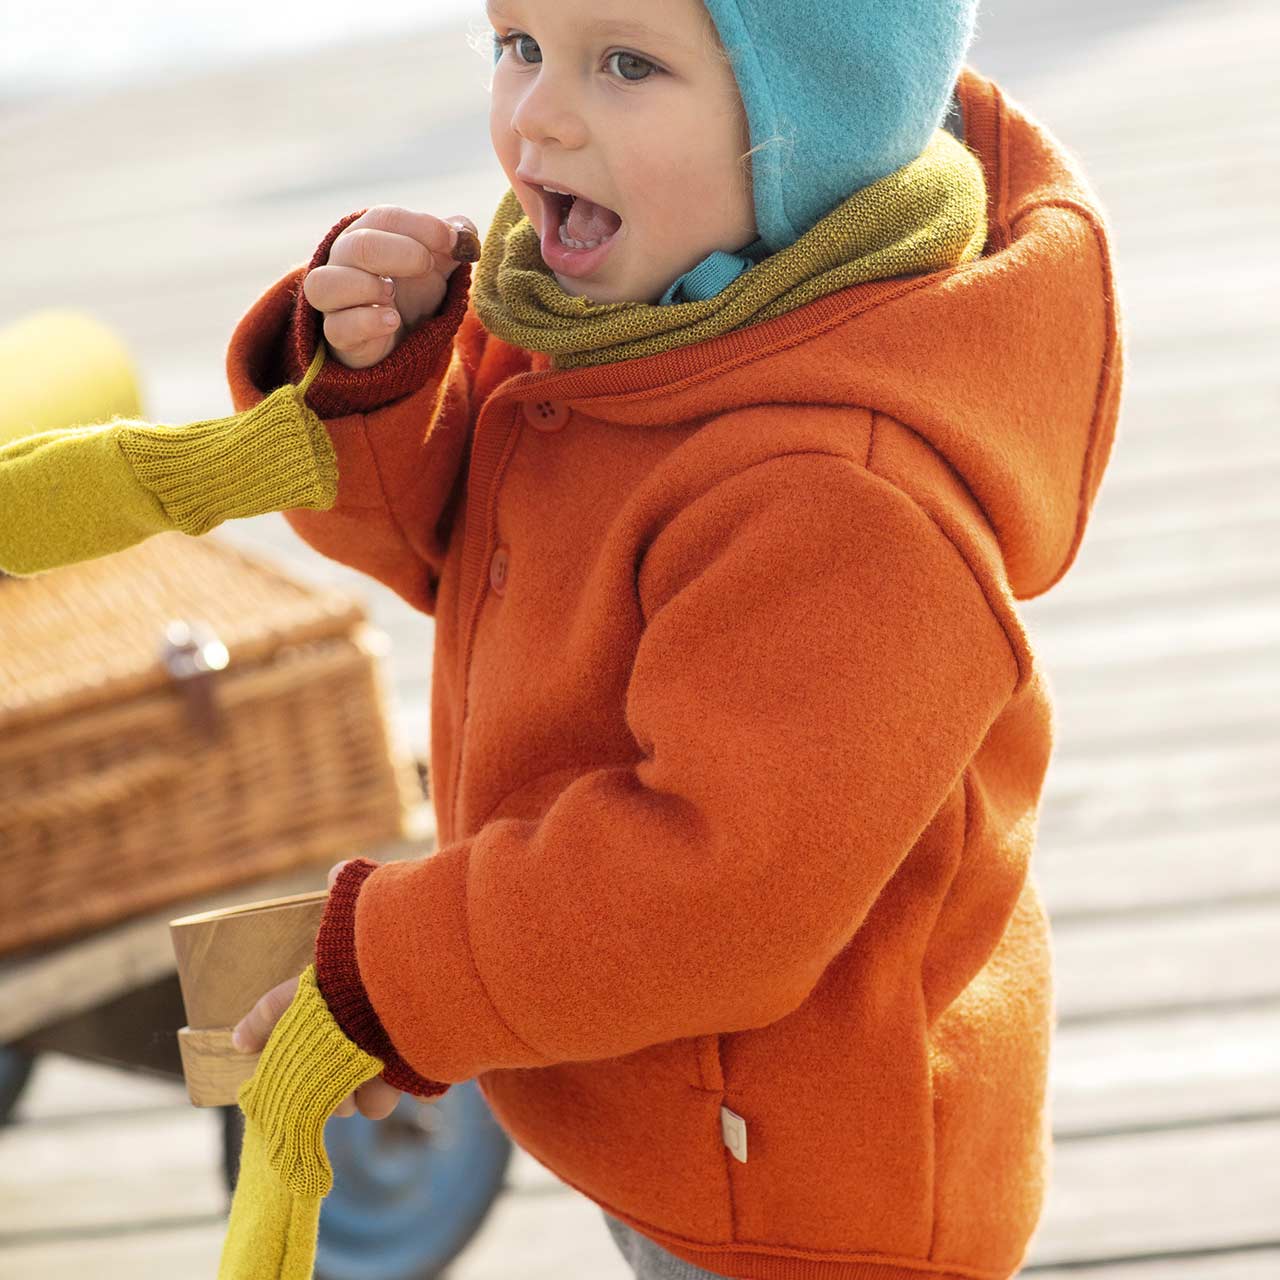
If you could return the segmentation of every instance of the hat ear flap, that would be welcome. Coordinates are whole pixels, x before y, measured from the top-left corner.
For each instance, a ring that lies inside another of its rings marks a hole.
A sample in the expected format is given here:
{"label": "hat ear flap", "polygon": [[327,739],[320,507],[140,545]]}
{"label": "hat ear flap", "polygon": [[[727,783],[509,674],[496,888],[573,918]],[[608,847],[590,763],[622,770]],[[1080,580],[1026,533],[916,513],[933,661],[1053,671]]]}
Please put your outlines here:
{"label": "hat ear flap", "polygon": [[758,231],[772,253],[788,247],[837,204],[919,158],[943,122],[976,28],[978,0],[867,0],[837,5],[810,0],[703,0],[732,65],[750,127],[753,193]]}

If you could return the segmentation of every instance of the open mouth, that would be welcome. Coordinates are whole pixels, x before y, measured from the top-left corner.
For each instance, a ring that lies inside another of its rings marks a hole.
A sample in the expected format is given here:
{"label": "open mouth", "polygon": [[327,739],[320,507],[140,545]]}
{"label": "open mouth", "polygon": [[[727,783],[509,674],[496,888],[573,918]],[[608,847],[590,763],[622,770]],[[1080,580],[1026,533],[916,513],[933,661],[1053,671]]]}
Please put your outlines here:
{"label": "open mouth", "polygon": [[576,197],[536,187],[544,205],[544,227],[558,229],[559,243],[567,249],[583,251],[595,249],[613,238],[621,228],[624,220],[616,212],[585,197]]}

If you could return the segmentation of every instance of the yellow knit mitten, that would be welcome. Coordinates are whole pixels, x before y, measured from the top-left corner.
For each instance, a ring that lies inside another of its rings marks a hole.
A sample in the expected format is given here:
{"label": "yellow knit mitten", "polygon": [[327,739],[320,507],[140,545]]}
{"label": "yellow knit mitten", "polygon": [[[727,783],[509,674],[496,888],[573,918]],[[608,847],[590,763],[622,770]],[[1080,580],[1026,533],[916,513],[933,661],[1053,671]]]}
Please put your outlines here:
{"label": "yellow knit mitten", "polygon": [[384,1063],[349,1040],[333,1018],[316,983],[314,962],[301,974],[295,998],[276,1025],[263,1050],[254,1075],[241,1086],[237,1096],[246,1121],[238,1175],[217,1280],[310,1280],[313,1273],[321,1202],[334,1183],[323,1141],[324,1125],[344,1098],[361,1084],[382,1072]]}
{"label": "yellow knit mitten", "polygon": [[199,537],[226,520],[297,508],[328,510],[337,499],[337,457],[324,424],[303,399],[322,362],[321,352],[300,384],[280,386],[249,410],[222,418],[179,425],[155,425],[139,419],[118,418],[106,423],[46,430],[0,444],[0,569],[19,578],[120,551],[160,532],[176,531]]}

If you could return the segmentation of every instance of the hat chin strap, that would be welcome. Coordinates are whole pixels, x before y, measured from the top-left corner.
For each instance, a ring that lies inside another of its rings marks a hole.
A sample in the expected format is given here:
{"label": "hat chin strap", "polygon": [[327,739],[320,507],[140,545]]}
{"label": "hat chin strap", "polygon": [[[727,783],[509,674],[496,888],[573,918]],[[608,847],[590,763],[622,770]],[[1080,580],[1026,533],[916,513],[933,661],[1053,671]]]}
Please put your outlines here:
{"label": "hat chin strap", "polygon": [[657,305],[669,305],[693,301],[706,301],[719,295],[728,285],[769,255],[763,239],[758,238],[736,254],[715,250],[700,263],[676,279],[659,300]]}

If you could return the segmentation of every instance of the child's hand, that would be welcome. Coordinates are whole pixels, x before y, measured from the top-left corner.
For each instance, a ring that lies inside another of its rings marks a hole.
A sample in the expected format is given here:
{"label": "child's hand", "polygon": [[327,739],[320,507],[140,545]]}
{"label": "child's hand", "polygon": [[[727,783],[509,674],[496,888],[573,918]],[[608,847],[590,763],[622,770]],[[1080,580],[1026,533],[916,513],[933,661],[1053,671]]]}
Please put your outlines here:
{"label": "child's hand", "polygon": [[478,232],[468,218],[457,216],[447,222],[432,216],[388,204],[372,207],[342,231],[331,246],[327,264],[312,268],[303,280],[303,292],[309,303],[324,314],[323,335],[334,358],[350,369],[363,369],[383,360],[421,319],[435,315],[443,302],[449,278],[461,261],[476,261],[479,255]]}
{"label": "child's hand", "polygon": [[[233,1033],[233,1043],[240,1052],[261,1053],[277,1024],[296,996],[299,976],[278,985],[261,997],[255,1006],[236,1026]],[[378,1120],[386,1118],[396,1108],[402,1092],[378,1077],[374,1077],[359,1086],[338,1105],[333,1114],[345,1117],[353,1116],[357,1109],[367,1118]],[[345,860],[332,867],[327,878],[330,890],[341,869],[347,864]],[[420,1098],[425,1103],[436,1099]]]}

